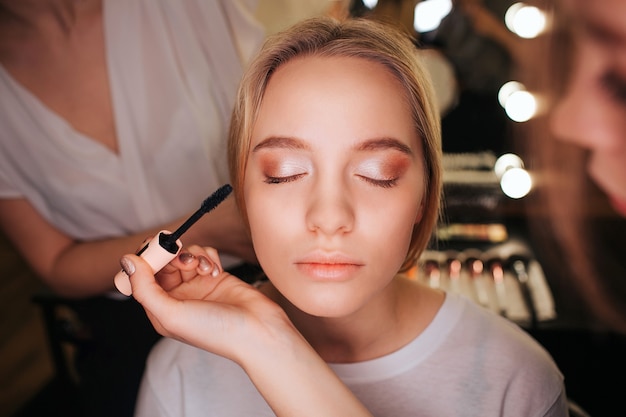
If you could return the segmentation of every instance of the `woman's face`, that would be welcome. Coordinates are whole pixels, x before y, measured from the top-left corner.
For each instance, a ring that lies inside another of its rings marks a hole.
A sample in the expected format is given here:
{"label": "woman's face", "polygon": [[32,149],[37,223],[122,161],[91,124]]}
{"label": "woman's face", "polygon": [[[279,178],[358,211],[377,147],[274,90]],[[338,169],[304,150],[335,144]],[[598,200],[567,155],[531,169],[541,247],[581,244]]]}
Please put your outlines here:
{"label": "woman's face", "polygon": [[568,14],[568,24],[572,24],[575,29],[575,40],[576,56],[573,63],[572,76],[566,94],[557,107],[552,122],[553,130],[560,139],[582,146],[590,151],[588,170],[591,177],[606,193],[617,211],[626,218],[626,0],[561,0]]}
{"label": "woman's face", "polygon": [[420,219],[424,182],[423,153],[402,87],[382,65],[359,58],[329,57],[300,57],[282,65],[270,79],[253,131],[250,158],[245,172],[244,193],[254,246],[261,265],[276,288],[295,306],[311,315],[327,317],[344,317],[361,309],[385,289],[402,264],[408,249],[413,226]]}

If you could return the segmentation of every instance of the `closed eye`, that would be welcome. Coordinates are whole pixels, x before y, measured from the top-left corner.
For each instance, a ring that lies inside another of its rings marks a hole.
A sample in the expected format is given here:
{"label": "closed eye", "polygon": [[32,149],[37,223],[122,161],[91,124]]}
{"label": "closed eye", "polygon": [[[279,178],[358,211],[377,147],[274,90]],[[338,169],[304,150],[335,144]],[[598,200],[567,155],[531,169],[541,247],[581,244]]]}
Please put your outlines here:
{"label": "closed eye", "polygon": [[278,184],[292,182],[297,180],[306,175],[305,173],[301,173],[301,174],[279,177],[273,176],[267,176],[266,174],[264,182],[268,184]]}
{"label": "closed eye", "polygon": [[397,185],[398,178],[384,179],[376,179],[360,175],[356,176],[360,178],[366,182],[373,185],[384,188],[391,188]]}

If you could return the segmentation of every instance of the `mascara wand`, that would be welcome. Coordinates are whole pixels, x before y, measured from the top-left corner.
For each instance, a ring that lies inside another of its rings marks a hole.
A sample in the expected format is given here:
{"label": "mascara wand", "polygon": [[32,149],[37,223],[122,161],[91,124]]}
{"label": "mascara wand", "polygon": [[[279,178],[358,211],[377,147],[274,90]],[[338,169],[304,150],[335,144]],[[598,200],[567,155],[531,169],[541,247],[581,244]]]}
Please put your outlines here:
{"label": "mascara wand", "polygon": [[212,210],[224,200],[232,191],[231,185],[225,184],[217,190],[215,192],[202,202],[201,207],[193,214],[175,231],[169,236],[172,241],[176,241],[197,221],[205,214]]}
{"label": "mascara wand", "polygon": [[[174,232],[170,234],[163,231],[158,234],[158,242],[160,247],[173,254],[177,254],[181,246],[177,242],[180,237],[184,233],[206,213],[212,210],[224,200],[231,192],[232,188],[229,184],[225,184],[203,201],[200,208],[193,214]],[[142,249],[136,254],[140,256],[144,249]]]}
{"label": "mascara wand", "polygon": [[[158,233],[158,239],[152,239],[135,254],[147,260],[155,274],[171,261],[178,253],[182,247],[182,242],[178,239],[184,233],[206,213],[212,210],[220,204],[232,192],[232,188],[228,183],[217,190],[201,203],[201,207],[186,220],[175,232],[171,233],[167,230],[163,230]],[[120,292],[126,295],[131,295],[132,290],[128,276],[121,270],[114,278],[115,285]]]}

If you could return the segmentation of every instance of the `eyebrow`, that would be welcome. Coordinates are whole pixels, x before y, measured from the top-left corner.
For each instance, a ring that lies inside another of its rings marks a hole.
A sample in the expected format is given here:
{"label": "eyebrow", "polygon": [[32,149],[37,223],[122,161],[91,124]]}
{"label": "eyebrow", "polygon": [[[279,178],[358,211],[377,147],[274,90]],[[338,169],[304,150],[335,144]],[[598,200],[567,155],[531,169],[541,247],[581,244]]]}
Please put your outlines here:
{"label": "eyebrow", "polygon": [[381,150],[390,149],[394,149],[408,155],[412,155],[413,153],[410,147],[404,143],[394,138],[384,137],[382,138],[377,138],[368,140],[364,142],[360,143],[356,146],[356,150],[369,151]]}
{"label": "eyebrow", "polygon": [[271,148],[293,149],[298,150],[309,150],[310,148],[307,144],[297,139],[289,137],[277,136],[270,136],[262,141],[253,148],[252,153],[262,149]]}
{"label": "eyebrow", "polygon": [[[359,143],[353,148],[358,151],[375,151],[380,150],[393,149],[408,155],[414,155],[410,147],[397,139],[387,137],[370,139]],[[310,146],[302,141],[291,137],[275,136],[271,136],[262,141],[253,148],[252,153],[262,149],[275,148],[301,150],[310,150]]]}

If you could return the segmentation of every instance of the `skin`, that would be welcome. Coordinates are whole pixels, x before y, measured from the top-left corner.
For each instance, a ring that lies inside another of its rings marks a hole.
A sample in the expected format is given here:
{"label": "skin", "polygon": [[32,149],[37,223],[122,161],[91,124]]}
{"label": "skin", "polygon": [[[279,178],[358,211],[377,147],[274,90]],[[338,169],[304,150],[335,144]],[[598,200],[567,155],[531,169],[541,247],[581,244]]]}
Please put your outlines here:
{"label": "skin", "polygon": [[[422,149],[399,84],[382,65],[361,58],[298,57],[280,66],[270,79],[252,135],[252,144],[244,182],[244,192],[253,242],[260,262],[271,281],[257,290],[226,273],[212,274],[220,260],[211,248],[189,247],[194,257],[183,262],[180,256],[158,274],[156,282],[147,264],[136,255],[125,255],[121,264],[130,277],[134,297],[142,304],[155,327],[162,334],[229,358],[242,366],[277,415],[370,415],[325,363],[330,362],[353,362],[375,358],[399,349],[423,331],[443,304],[444,294],[396,275],[406,254],[413,225],[421,219],[424,176]],[[209,258],[212,268],[200,268],[200,257]]]}
{"label": "skin", "polygon": [[619,0],[588,1],[582,0],[565,0],[561,2],[575,29],[574,45],[576,53],[571,77],[564,96],[558,104],[551,121],[552,130],[560,140],[585,148],[589,152],[588,171],[591,177],[607,195],[614,208],[621,216],[626,217],[626,30],[623,23],[626,12],[626,2]]}
{"label": "skin", "polygon": [[[65,120],[76,130],[104,146],[116,155],[119,151],[105,59],[101,0],[73,1],[34,0],[13,1],[0,0],[0,63],[22,85],[31,92],[46,106]],[[0,227],[38,276],[57,294],[72,297],[86,297],[100,294],[113,289],[112,277],[119,271],[118,260],[122,254],[134,251],[145,239],[154,236],[160,229],[175,230],[188,216],[182,217],[160,227],[124,237],[87,242],[80,242],[59,230],[43,218],[26,198],[0,199]],[[185,240],[211,246],[253,262],[255,257],[243,222],[239,216],[233,199],[229,198],[214,211],[202,218],[185,236]],[[190,207],[190,214],[198,207]]]}

